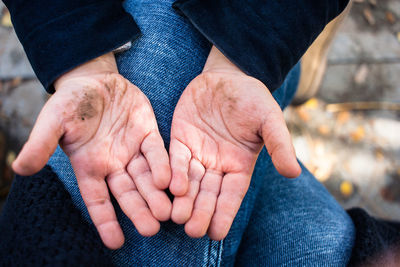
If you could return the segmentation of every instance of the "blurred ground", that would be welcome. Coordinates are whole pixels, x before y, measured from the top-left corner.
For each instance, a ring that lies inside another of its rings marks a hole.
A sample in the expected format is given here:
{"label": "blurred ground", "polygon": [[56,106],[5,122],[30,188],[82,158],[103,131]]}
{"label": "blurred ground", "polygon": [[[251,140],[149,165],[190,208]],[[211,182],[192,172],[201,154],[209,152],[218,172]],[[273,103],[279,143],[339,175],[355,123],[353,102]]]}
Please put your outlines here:
{"label": "blurred ground", "polygon": [[23,143],[27,138],[35,120],[45,101],[46,95],[41,84],[37,81],[23,50],[13,30],[8,12],[4,7],[3,3],[0,0],[0,209],[5,198],[9,190],[13,176],[10,165]]}
{"label": "blurred ground", "polygon": [[[400,34],[400,0],[357,0],[349,16],[345,21],[329,53],[328,68],[318,95],[300,107],[290,107],[284,112],[291,131],[298,156],[301,160],[342,204],[346,208],[357,206],[363,207],[376,216],[400,220]],[[47,97],[41,85],[36,79],[12,28],[8,13],[0,1],[0,200],[5,198],[12,180],[10,164],[26,139],[37,115]]]}
{"label": "blurred ground", "polygon": [[316,97],[299,107],[291,107],[286,110],[285,115],[292,134],[298,157],[345,207],[359,206],[363,207],[376,216],[400,220],[400,46],[400,1],[396,0],[375,1],[367,0],[355,1],[349,16],[344,22],[333,44],[328,57],[328,67],[321,87]]}

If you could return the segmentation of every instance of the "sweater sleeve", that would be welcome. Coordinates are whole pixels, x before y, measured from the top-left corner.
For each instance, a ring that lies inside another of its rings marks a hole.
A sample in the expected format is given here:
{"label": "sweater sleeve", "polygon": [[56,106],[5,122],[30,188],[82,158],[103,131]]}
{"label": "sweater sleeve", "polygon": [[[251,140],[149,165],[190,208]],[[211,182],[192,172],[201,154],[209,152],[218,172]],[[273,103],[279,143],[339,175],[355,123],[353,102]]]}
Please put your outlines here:
{"label": "sweater sleeve", "polygon": [[271,0],[256,1],[244,0],[177,0],[173,6],[186,16],[198,30],[216,46],[222,53],[247,74],[260,80],[272,91],[278,88],[283,82],[290,69],[294,66],[323,29],[327,23],[341,13],[348,4],[348,0],[287,0],[283,1]]}
{"label": "sweater sleeve", "polygon": [[140,30],[131,16],[123,9],[121,0],[47,0],[3,0],[9,10],[16,33],[38,78],[49,93],[54,93],[53,83],[59,76],[85,62],[111,51],[126,43],[135,39],[140,35]]}

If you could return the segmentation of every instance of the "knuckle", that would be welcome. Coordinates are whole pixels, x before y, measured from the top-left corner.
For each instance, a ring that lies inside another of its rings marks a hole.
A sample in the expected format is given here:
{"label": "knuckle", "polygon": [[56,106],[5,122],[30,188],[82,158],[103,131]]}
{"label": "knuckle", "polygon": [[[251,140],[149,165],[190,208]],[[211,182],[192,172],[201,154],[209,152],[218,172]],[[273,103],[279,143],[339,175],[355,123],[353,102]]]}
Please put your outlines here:
{"label": "knuckle", "polygon": [[136,189],[130,188],[117,193],[115,196],[115,198],[120,200],[127,199],[132,199],[134,196],[136,192]]}
{"label": "knuckle", "polygon": [[87,208],[91,208],[108,204],[110,201],[111,200],[107,197],[104,196],[100,197],[92,199],[86,199],[86,205],[89,207]]}

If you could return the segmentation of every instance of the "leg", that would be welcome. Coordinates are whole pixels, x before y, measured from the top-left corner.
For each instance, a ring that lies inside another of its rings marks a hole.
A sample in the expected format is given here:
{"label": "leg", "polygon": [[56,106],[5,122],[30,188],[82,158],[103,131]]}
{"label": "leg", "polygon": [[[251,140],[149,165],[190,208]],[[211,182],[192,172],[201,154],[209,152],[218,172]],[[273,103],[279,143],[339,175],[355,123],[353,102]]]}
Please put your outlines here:
{"label": "leg", "polygon": [[[279,175],[273,168],[266,151],[263,151],[259,159],[264,158],[260,166],[271,171],[268,175],[263,175],[255,205],[238,250],[235,264],[239,266],[340,266],[346,265],[351,255],[355,234],[354,224],[347,214],[319,182],[303,166],[303,171],[300,177],[290,180]],[[228,255],[225,248],[223,255],[223,263],[233,263],[235,254]],[[261,172],[259,167],[255,173]]]}
{"label": "leg", "polygon": [[[249,190],[243,202],[230,231],[223,245],[222,264],[229,266],[234,264],[246,266],[315,265],[322,265],[325,260],[334,266],[345,265],[349,259],[355,235],[353,223],[347,214],[319,182],[304,167],[301,176],[293,180],[282,177],[275,169],[267,152],[264,147],[258,158]],[[295,92],[299,80],[300,68],[299,63],[291,70],[282,86],[273,95],[283,110],[289,104]]]}
{"label": "leg", "polygon": [[[140,88],[148,97],[153,107],[159,126],[160,132],[168,148],[170,128],[174,108],[182,92],[188,83],[201,72],[211,46],[191,25],[191,24],[173,10],[171,6],[173,1],[128,1],[124,3],[126,10],[132,14],[143,33],[142,37],[138,39],[130,50],[118,56],[117,60],[120,73]],[[210,241],[207,237],[199,239],[191,239],[183,232],[183,227],[169,222],[163,223],[160,232],[154,237],[146,238],[139,235],[127,217],[123,215],[120,209],[116,207],[117,215],[127,240],[121,249],[112,252],[114,263],[118,265],[173,265],[218,265],[221,252],[221,242]],[[67,158],[59,148],[49,163],[56,172],[70,193],[76,206],[80,208],[86,219],[90,221],[84,204],[81,198],[74,174]]]}

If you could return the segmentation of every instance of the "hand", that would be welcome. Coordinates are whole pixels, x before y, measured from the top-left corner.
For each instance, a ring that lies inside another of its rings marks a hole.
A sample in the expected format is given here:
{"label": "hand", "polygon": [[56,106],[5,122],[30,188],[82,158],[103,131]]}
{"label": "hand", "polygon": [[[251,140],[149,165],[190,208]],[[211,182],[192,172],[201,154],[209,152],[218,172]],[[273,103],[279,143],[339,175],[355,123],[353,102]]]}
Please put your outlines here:
{"label": "hand", "polygon": [[154,113],[146,96],[135,86],[118,74],[114,56],[109,54],[85,64],[62,76],[55,83],[56,93],[51,97],[42,110],[27,142],[13,164],[14,171],[22,175],[30,175],[40,170],[47,162],[59,143],[71,161],[82,196],[91,217],[105,245],[112,249],[119,248],[124,242],[124,236],[118,223],[108,191],[109,189],[118,202],[124,213],[131,219],[139,233],[145,236],[157,234],[160,226],[158,220],[163,221],[170,219],[171,203],[162,189],[168,188],[171,174],[168,155],[164,147],[163,141],[159,133]]}
{"label": "hand", "polygon": [[171,132],[170,159],[172,174],[170,190],[175,196],[171,217],[176,223],[185,224],[185,232],[192,237],[201,237],[208,231],[209,237],[215,240],[221,240],[227,235],[234,218],[247,191],[257,157],[264,143],[278,172],[287,177],[296,177],[301,173],[301,169],[296,159],[290,136],[283,117],[282,111],[266,87],[259,81],[246,75],[221,54],[217,49],[213,46],[203,72],[190,83],[183,93],[177,105],[174,113]]}

